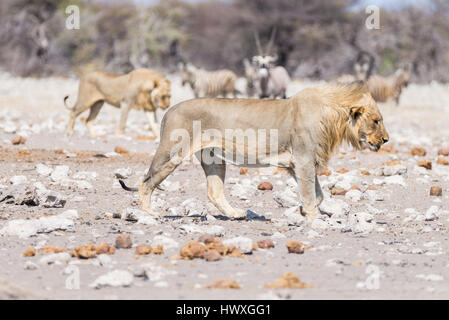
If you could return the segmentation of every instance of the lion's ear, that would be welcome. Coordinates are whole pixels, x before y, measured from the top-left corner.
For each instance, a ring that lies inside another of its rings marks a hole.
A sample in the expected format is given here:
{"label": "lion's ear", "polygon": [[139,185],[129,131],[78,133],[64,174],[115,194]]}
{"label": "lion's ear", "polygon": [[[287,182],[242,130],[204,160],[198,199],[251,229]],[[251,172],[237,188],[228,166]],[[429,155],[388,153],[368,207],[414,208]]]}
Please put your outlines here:
{"label": "lion's ear", "polygon": [[350,115],[352,119],[356,120],[365,112],[365,108],[361,106],[350,107]]}

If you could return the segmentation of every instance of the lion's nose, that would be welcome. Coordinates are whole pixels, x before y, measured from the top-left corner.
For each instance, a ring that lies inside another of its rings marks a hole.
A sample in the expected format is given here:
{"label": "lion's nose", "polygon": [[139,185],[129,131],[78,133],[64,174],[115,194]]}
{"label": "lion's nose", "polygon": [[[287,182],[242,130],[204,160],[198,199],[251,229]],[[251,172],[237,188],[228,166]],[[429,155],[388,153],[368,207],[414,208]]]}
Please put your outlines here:
{"label": "lion's nose", "polygon": [[382,138],[384,144],[388,142],[390,140],[387,138]]}

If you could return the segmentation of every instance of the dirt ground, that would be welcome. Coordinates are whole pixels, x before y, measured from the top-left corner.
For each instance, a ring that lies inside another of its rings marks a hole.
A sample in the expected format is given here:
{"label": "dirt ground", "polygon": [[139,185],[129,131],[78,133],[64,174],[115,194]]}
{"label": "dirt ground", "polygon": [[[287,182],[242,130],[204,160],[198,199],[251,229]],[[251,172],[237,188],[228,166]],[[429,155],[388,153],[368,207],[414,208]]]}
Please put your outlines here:
{"label": "dirt ground", "polygon": [[[311,224],[295,220],[288,202],[295,187],[286,173],[273,169],[250,169],[243,175],[238,167],[227,166],[226,195],[233,206],[250,210],[245,221],[225,220],[207,199],[204,174],[199,164],[187,160],[164,182],[165,191],[155,191],[152,206],[164,215],[157,220],[126,221],[125,211],[139,209],[137,195],[123,191],[117,182],[116,171],[122,169],[128,185],[136,185],[150,165],[157,146],[143,113],[132,111],[124,137],[113,137],[120,113],[111,106],[105,106],[99,114],[95,126],[101,137],[90,138],[82,121],[78,119],[73,137],[64,136],[68,113],[61,102],[64,95],[71,94],[70,103],[76,99],[77,79],[19,79],[0,73],[0,194],[10,191],[12,186],[40,186],[57,193],[66,200],[63,207],[57,208],[40,205],[19,205],[6,201],[0,202],[0,298],[86,299],[449,299],[448,229],[449,225],[449,167],[442,159],[449,161],[449,156],[438,155],[438,151],[449,146],[449,86],[440,84],[412,85],[405,89],[399,107],[392,104],[379,105],[391,140],[379,153],[342,148],[329,163],[330,175],[319,176],[327,203],[335,213],[330,217],[324,214]],[[179,259],[178,253],[187,242],[197,240],[204,233],[212,233],[225,242],[229,240],[244,252],[244,245],[270,238],[276,247],[270,249],[258,249],[238,257],[226,256],[217,261]],[[71,250],[82,245],[107,243],[113,246],[120,234],[128,234],[132,241],[132,248],[116,250],[114,254],[85,259],[39,251],[48,245]],[[287,272],[292,272],[309,285],[301,289],[276,289],[264,287]],[[173,104],[192,97],[189,89],[180,87],[179,79],[173,77]],[[164,254],[135,255],[138,244],[163,245]],[[206,287],[218,279],[233,279],[240,289],[214,289]],[[303,254],[288,253],[286,242],[299,240],[306,246]],[[64,224],[33,229],[42,218],[55,217]],[[289,88],[290,96],[302,88],[319,84],[311,82],[295,82]],[[273,184],[273,190],[258,190],[257,186],[265,180]],[[431,186],[441,186],[442,196],[429,196]],[[331,190],[339,188],[346,190],[358,188],[343,195],[332,195]],[[26,257],[22,254],[30,246],[36,250],[36,256]],[[426,155],[411,155],[414,147],[425,148]],[[13,145],[12,140],[20,135],[26,139],[24,144]],[[431,170],[418,165],[423,160],[431,161]],[[115,154],[116,147],[125,148],[129,153]],[[37,170],[37,165],[46,165],[47,173]]]}

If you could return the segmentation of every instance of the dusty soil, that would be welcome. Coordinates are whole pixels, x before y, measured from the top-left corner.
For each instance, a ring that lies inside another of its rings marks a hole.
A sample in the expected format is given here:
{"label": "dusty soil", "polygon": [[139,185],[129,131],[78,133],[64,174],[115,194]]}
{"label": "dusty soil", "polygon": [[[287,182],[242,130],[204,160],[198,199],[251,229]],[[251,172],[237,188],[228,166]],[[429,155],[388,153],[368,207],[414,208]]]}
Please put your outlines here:
{"label": "dusty soil", "polygon": [[[69,114],[62,105],[62,97],[69,92],[74,102],[78,81],[71,79],[19,79],[2,74],[0,84],[0,190],[8,190],[13,176],[25,176],[27,186],[40,181],[47,189],[59,192],[67,198],[64,208],[54,208],[0,203],[0,230],[19,218],[34,221],[41,217],[57,216],[71,209],[76,210],[73,227],[21,237],[0,231],[0,297],[9,298],[90,299],[396,299],[434,299],[449,298],[448,230],[449,226],[449,166],[436,163],[439,156],[438,150],[449,145],[449,87],[437,84],[424,86],[412,85],[406,88],[399,107],[390,104],[380,105],[390,137],[389,147],[378,153],[343,148],[330,162],[331,176],[319,176],[328,203],[346,203],[350,211],[333,220],[323,215],[316,224],[290,223],[287,210],[273,199],[291,188],[288,175],[274,169],[249,169],[247,174],[240,174],[240,168],[228,165],[226,193],[231,205],[252,211],[244,221],[225,220],[207,199],[204,175],[200,166],[193,161],[185,161],[167,180],[166,191],[155,191],[152,204],[163,216],[154,223],[145,224],[116,218],[128,208],[138,208],[137,196],[121,189],[114,174],[115,169],[130,168],[133,172],[125,181],[134,187],[148,168],[158,144],[151,137],[146,118],[136,111],[131,113],[126,136],[114,138],[119,112],[106,105],[96,120],[96,130],[104,135],[94,139],[89,137],[83,123],[78,119],[73,137],[63,135]],[[184,260],[178,258],[181,247],[216,226],[224,227],[219,238],[225,240],[244,236],[255,242],[264,239],[272,239],[276,247],[270,249],[258,249],[240,258],[226,257],[218,261]],[[118,249],[107,259],[78,259],[74,257],[49,264],[44,259],[50,255],[38,251],[41,247],[54,246],[71,251],[76,247],[90,243],[98,245],[104,242],[114,245],[117,235],[129,234],[134,246],[129,249]],[[92,288],[96,279],[114,270],[124,270],[134,276],[124,286]],[[300,289],[276,289],[264,287],[288,272],[292,272],[308,285]],[[70,168],[66,182],[56,181],[36,171],[36,164],[44,164],[52,169],[65,164]],[[162,237],[174,246],[165,245],[163,254],[136,256],[135,249],[139,244],[156,245],[155,237]],[[330,187],[340,180],[342,187],[356,186],[361,190],[360,194],[332,196]],[[212,289],[207,286],[220,279],[233,279],[241,289]],[[173,103],[192,97],[188,90],[180,87],[178,79],[174,79]],[[391,160],[407,169],[387,177],[378,172]],[[293,240],[301,241],[305,246],[304,254],[288,253],[285,243]],[[230,194],[237,183],[252,191],[242,198]],[[350,216],[366,211],[372,217],[359,226]],[[294,83],[289,89],[290,95],[305,87],[318,83]],[[410,152],[413,147],[423,147],[426,151],[426,156],[413,156]],[[264,181],[272,182],[273,190],[257,190],[258,184]],[[431,186],[442,186],[442,196],[429,196]],[[37,255],[25,258],[22,253],[30,247],[36,248]],[[26,138],[25,144],[13,145],[10,141],[19,135]],[[432,170],[417,166],[420,160],[431,160]],[[79,274],[79,289],[66,285]],[[117,146],[127,149],[129,154],[111,154]],[[367,197],[370,189],[374,189],[375,199]],[[73,180],[88,182],[80,187]],[[433,212],[427,212],[432,206],[436,206]],[[361,174],[362,170],[368,171],[370,175]]]}

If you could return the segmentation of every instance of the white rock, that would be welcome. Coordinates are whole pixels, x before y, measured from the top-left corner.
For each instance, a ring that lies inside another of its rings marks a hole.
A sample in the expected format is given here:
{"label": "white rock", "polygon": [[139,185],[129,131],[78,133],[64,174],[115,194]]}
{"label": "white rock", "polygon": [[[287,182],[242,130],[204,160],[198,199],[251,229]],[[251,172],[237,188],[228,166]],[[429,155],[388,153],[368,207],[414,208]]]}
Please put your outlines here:
{"label": "white rock", "polygon": [[27,220],[21,219],[17,219],[9,221],[1,230],[0,228],[0,234],[13,236],[17,236],[20,238],[27,238],[34,235],[38,233],[48,233],[57,230],[64,230],[71,229],[75,226],[73,220],[58,216],[49,216],[47,217],[43,217],[36,219]]}
{"label": "white rock", "polygon": [[188,225],[182,225],[178,228],[183,232],[188,234],[195,233],[202,233],[203,231],[203,229],[201,227],[194,224],[190,224]]}
{"label": "white rock", "polygon": [[331,198],[333,199],[325,198],[322,203],[321,202],[320,209],[321,211],[329,216],[332,216],[340,218],[346,216],[349,212],[349,205],[345,202],[339,199]]}
{"label": "white rock", "polygon": [[329,224],[325,221],[321,219],[317,218],[315,218],[312,223],[311,226],[312,229],[317,230],[325,230],[329,229]]}
{"label": "white rock", "polygon": [[301,226],[305,224],[306,222],[306,218],[300,214],[299,209],[300,211],[299,207],[295,206],[296,207],[292,207],[284,211],[283,215],[287,217],[287,221],[288,225],[297,226]]}
{"label": "white rock", "polygon": [[371,222],[373,218],[374,217],[370,214],[365,212],[361,212],[357,213],[349,214],[348,219],[348,226],[351,227],[352,231],[355,233],[368,233],[372,231],[374,227],[372,223]]}
{"label": "white rock", "polygon": [[285,235],[279,232],[274,232],[272,236],[270,237],[273,239],[285,239],[286,237]]}
{"label": "white rock", "polygon": [[364,194],[364,198],[366,198],[370,200],[371,201],[384,201],[384,195],[379,192],[375,190],[366,190]]}
{"label": "white rock", "polygon": [[225,228],[221,226],[215,225],[214,226],[210,226],[203,229],[204,233],[210,234],[211,235],[215,237],[220,237],[224,235],[225,233]]}
{"label": "white rock", "polygon": [[236,197],[242,200],[247,200],[249,199],[257,194],[257,188],[251,185],[248,185],[240,184],[239,183],[234,185],[231,189],[231,193],[230,193],[232,197]]}
{"label": "white rock", "polygon": [[437,219],[438,217],[439,207],[437,206],[431,206],[426,212],[425,217],[425,221],[433,221]]}
{"label": "white rock", "polygon": [[39,263],[44,265],[48,264],[60,264],[65,262],[66,263],[71,260],[71,256],[70,254],[66,252],[61,252],[63,253],[57,253],[49,254],[45,256],[39,260]]}
{"label": "white rock", "polygon": [[383,167],[382,172],[384,176],[402,175],[406,173],[407,172],[407,168],[405,166],[401,165],[396,165],[394,166],[387,166]]}
{"label": "white rock", "polygon": [[52,181],[57,182],[61,181],[63,179],[67,179],[70,170],[69,167],[66,165],[59,165],[58,167],[57,165],[51,174],[50,177]]}
{"label": "white rock", "polygon": [[359,201],[363,199],[363,194],[362,192],[358,190],[352,189],[353,190],[349,190],[345,195],[345,199],[351,200],[351,201],[355,202]]}
{"label": "white rock", "polygon": [[157,222],[155,218],[150,215],[146,212],[135,208],[126,208],[126,209],[122,211],[121,218],[122,219],[127,221],[131,221],[146,225],[157,225]]}
{"label": "white rock", "polygon": [[45,176],[49,176],[53,171],[53,169],[43,164],[37,164],[36,167],[36,172],[40,175]]}
{"label": "white rock", "polygon": [[396,176],[390,176],[385,178],[385,183],[389,185],[398,184],[396,185],[406,186],[406,184],[403,177],[398,175],[394,175]]}
{"label": "white rock", "polygon": [[320,237],[320,234],[314,230],[309,230],[307,234],[307,237],[310,239],[317,238],[315,237]]}
{"label": "white rock", "polygon": [[11,180],[9,180],[12,185],[17,185],[22,184],[27,182],[27,177],[22,175],[17,175],[19,176],[14,176],[9,179]]}
{"label": "white rock", "polygon": [[177,182],[171,183],[167,186],[164,187],[164,185],[162,188],[169,192],[175,192],[179,190],[181,186],[179,181],[175,181]]}
{"label": "white rock", "polygon": [[97,258],[100,264],[100,265],[104,266],[108,266],[112,264],[112,259],[109,255],[105,254],[99,254]]}
{"label": "white rock", "polygon": [[140,217],[147,215],[149,214],[141,210],[134,208],[127,208],[123,210],[121,215],[121,219],[128,221],[133,221],[137,222],[138,221]]}
{"label": "white rock", "polygon": [[88,286],[97,289],[104,287],[127,287],[131,285],[134,277],[133,274],[128,271],[124,270],[115,270],[99,277],[91,284]]}
{"label": "white rock", "polygon": [[246,237],[238,236],[240,237],[231,238],[223,241],[224,246],[225,245],[233,245],[239,249],[242,253],[251,253],[253,248],[253,243],[252,239]]}
{"label": "white rock", "polygon": [[57,216],[69,219],[75,219],[79,218],[79,216],[77,210],[73,209],[69,209],[71,210],[67,210]]}
{"label": "white rock", "polygon": [[287,187],[284,191],[277,191],[273,192],[273,197],[274,201],[275,201],[283,207],[288,208],[294,207],[298,207],[299,203],[298,199],[297,194]]}
{"label": "white rock", "polygon": [[416,275],[416,278],[428,281],[442,281],[444,280],[443,276],[436,274],[420,274]]}
{"label": "white rock", "polygon": [[386,184],[385,183],[385,181],[380,179],[373,179],[373,184],[378,186]]}
{"label": "white rock", "polygon": [[87,171],[82,171],[78,172],[73,175],[73,179],[82,180],[94,180],[98,177],[98,173],[97,172]]}
{"label": "white rock", "polygon": [[24,269],[27,270],[34,270],[38,269],[38,265],[30,261],[26,261],[24,265]]}
{"label": "white rock", "polygon": [[120,168],[115,170],[114,172],[114,176],[119,179],[126,179],[130,177],[133,173],[133,171],[131,168],[127,167],[128,168]]}
{"label": "white rock", "polygon": [[179,246],[178,242],[171,238],[162,235],[158,235],[154,237],[152,242],[152,246],[157,247],[155,246],[162,245],[164,249],[164,250],[175,249],[179,247]]}
{"label": "white rock", "polygon": [[153,226],[158,224],[157,220],[148,214],[147,214],[143,216],[140,216],[137,222],[139,224],[141,224],[149,226]]}

